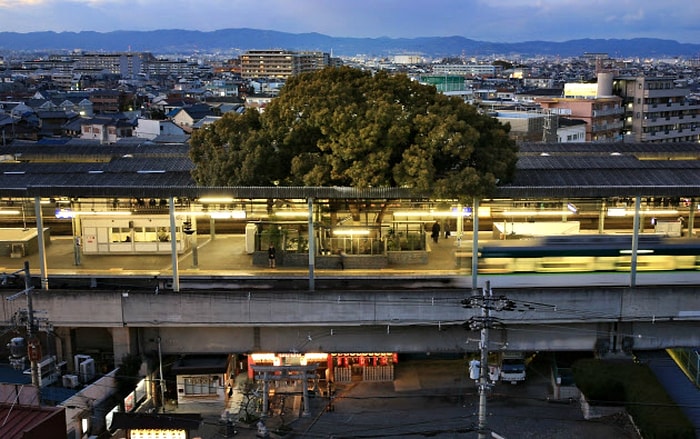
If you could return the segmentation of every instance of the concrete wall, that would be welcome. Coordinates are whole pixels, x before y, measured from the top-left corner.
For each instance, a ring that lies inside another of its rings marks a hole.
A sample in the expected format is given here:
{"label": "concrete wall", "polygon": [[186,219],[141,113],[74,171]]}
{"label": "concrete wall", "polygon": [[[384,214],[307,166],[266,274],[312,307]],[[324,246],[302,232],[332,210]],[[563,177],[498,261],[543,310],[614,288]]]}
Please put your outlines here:
{"label": "concrete wall", "polygon": [[[482,314],[480,309],[464,309],[461,300],[470,296],[472,291],[464,289],[404,289],[390,290],[269,291],[248,289],[186,292],[105,291],[97,290],[71,291],[49,290],[34,295],[34,309],[42,312],[56,328],[127,328],[132,335],[121,334],[113,340],[123,352],[126,340],[137,335],[145,351],[158,349],[150,340],[162,338],[164,352],[175,353],[187,352],[216,353],[264,351],[318,351],[461,352],[478,350],[479,333],[466,330],[462,325],[470,318]],[[496,292],[516,302],[517,311],[492,312],[502,325],[501,329],[490,331],[493,345],[507,345],[509,350],[593,350],[603,340],[611,351],[621,351],[624,336],[629,338],[635,350],[700,345],[697,323],[700,318],[700,296],[693,287],[581,288],[535,288],[501,289]],[[22,300],[1,300],[3,325],[8,326],[14,313],[25,305]]]}

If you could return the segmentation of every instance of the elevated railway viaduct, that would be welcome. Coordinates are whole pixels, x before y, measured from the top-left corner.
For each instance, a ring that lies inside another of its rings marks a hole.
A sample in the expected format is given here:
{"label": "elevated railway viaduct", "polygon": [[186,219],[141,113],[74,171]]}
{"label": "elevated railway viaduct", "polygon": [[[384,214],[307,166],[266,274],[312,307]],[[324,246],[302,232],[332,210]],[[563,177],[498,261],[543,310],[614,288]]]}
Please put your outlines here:
{"label": "elevated railway viaduct", "polygon": [[[290,279],[264,284],[267,277],[250,269],[245,278],[205,276],[207,286],[191,290],[186,283],[203,277],[178,273],[178,249],[172,249],[169,284],[148,285],[148,267],[132,276],[117,263],[96,270],[86,263],[55,274],[44,256],[33,262],[33,307],[46,316],[48,331],[56,337],[56,353],[68,358],[85,346],[109,346],[116,364],[125,353],[152,353],[158,347],[168,354],[242,352],[357,352],[461,352],[478,350],[478,342],[463,325],[481,311],[462,307],[462,301],[480,292],[481,284],[462,273],[457,281],[454,272],[422,275],[423,265],[390,276],[378,270],[376,279],[368,267],[361,276],[340,275],[325,288],[310,258],[308,272],[299,276],[306,285],[292,288]],[[197,187],[192,181],[184,147],[175,161],[132,146],[105,148],[101,154],[112,154],[114,159],[87,166],[66,166],[57,150],[53,165],[44,150],[40,163],[31,162],[31,147],[7,146],[7,154],[25,159],[0,177],[0,196],[6,202],[21,200],[23,220],[40,229],[42,203],[64,201],[86,214],[109,211],[123,200],[165,200],[173,231],[176,218],[212,210],[201,201],[205,197],[219,197],[217,211],[236,209],[257,203],[271,212],[288,208],[288,204],[309,205],[308,230],[321,228],[314,213],[342,208],[347,215],[330,218],[363,221],[357,206],[384,210],[409,207],[421,213],[416,222],[433,221],[437,203],[405,189],[301,188],[268,187],[250,188]],[[589,350],[611,351],[699,346],[697,327],[700,311],[696,289],[700,282],[692,276],[675,281],[599,283],[564,275],[565,285],[535,285],[526,280],[512,284],[491,279],[495,294],[504,296],[515,303],[514,311],[493,311],[493,344],[515,350]],[[694,219],[700,194],[700,164],[696,143],[662,145],[624,144],[558,144],[522,145],[515,181],[499,187],[491,200],[473,200],[472,211],[489,204],[526,205],[532,211],[521,221],[538,222],[538,213],[557,215],[563,222],[569,203],[580,210],[585,202],[595,205],[601,219],[607,218],[604,206],[614,202],[624,205],[623,214],[633,216],[631,233],[644,228],[640,206],[653,206],[659,200],[670,200],[673,216],[683,216],[685,237],[696,239]],[[4,300],[0,322],[9,333],[21,325],[23,299]],[[498,221],[513,221],[512,210],[500,210]],[[6,299],[18,293],[6,287],[1,293]],[[152,256],[130,255],[137,260],[152,261]],[[5,271],[12,271],[15,261],[5,261]],[[553,200],[564,208],[548,209]],[[132,288],[139,275],[144,282]],[[471,223],[478,231],[477,214]],[[99,272],[104,281],[93,283]],[[81,183],[56,185],[56,181]],[[403,282],[387,282],[392,276]],[[78,278],[90,286],[77,285]]]}

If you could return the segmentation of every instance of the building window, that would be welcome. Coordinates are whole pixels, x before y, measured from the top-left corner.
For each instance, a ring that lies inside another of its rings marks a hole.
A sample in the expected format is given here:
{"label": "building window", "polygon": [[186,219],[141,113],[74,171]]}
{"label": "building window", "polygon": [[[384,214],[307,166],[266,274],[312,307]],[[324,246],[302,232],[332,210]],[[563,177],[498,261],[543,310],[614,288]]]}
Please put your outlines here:
{"label": "building window", "polygon": [[218,380],[216,377],[208,376],[193,376],[184,378],[185,390],[185,395],[217,395],[218,386]]}

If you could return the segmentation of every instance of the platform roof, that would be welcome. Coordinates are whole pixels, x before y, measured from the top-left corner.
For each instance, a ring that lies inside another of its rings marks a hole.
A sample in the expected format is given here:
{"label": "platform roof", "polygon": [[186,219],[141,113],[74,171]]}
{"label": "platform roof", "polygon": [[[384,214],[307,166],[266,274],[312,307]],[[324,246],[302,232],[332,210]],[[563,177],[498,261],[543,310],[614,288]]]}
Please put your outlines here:
{"label": "platform roof", "polygon": [[[170,196],[193,198],[209,195],[226,195],[238,198],[300,198],[339,199],[367,198],[384,199],[428,199],[425,195],[399,188],[373,188],[361,190],[344,187],[198,187],[190,175],[194,167],[188,155],[188,147],[184,144],[159,144],[147,141],[106,145],[78,139],[53,139],[39,142],[18,142],[0,147],[0,154],[5,160],[0,163],[0,197],[155,197],[166,198]],[[519,146],[519,158],[514,181],[498,186],[494,198],[584,198],[645,196],[664,197],[700,197],[700,143],[687,142],[658,144],[640,143],[524,143]]]}

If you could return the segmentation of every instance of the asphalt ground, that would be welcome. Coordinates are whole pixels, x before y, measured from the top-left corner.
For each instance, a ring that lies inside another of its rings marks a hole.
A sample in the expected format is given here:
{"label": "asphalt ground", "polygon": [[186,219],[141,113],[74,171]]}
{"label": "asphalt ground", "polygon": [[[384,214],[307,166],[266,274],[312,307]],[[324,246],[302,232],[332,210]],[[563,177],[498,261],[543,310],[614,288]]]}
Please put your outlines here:
{"label": "asphalt ground", "polygon": [[[321,397],[312,398],[310,415],[305,417],[291,415],[271,417],[266,421],[270,432],[283,423],[291,429],[285,438],[404,438],[408,439],[441,438],[478,438],[479,396],[477,385],[468,378],[466,368],[467,360],[409,360],[396,365],[394,382],[356,382],[339,386],[333,400]],[[591,420],[584,419],[578,400],[553,401],[549,377],[535,366],[528,369],[529,376],[526,381],[515,385],[499,382],[487,393],[486,412],[487,437],[514,439],[559,439],[582,438],[611,439],[640,439],[625,415]],[[258,437],[255,426],[235,425],[236,436],[228,435],[219,412],[206,414],[202,429],[192,433],[192,438],[215,439],[228,437],[245,438]]]}

